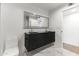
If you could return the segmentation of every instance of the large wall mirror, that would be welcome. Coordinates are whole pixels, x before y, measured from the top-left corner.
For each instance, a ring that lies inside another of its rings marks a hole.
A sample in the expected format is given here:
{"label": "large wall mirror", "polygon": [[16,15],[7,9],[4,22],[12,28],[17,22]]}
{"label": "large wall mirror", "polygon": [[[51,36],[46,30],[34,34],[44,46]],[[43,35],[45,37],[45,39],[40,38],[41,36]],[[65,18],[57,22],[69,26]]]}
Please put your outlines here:
{"label": "large wall mirror", "polygon": [[49,21],[48,17],[41,16],[39,15],[35,15],[31,13],[27,12],[24,12],[24,29],[35,29],[44,28],[48,28],[49,26]]}

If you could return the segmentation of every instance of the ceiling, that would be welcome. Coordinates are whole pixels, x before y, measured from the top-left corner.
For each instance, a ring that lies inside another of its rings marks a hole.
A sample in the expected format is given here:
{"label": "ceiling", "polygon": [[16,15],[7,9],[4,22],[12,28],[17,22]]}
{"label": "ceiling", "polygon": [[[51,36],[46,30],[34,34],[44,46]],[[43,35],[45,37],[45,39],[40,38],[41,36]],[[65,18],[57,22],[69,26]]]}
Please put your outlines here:
{"label": "ceiling", "polygon": [[48,12],[57,8],[65,5],[66,4],[68,3],[15,3],[15,5],[20,6],[26,8],[28,6],[32,8],[35,7],[39,8]]}
{"label": "ceiling", "polygon": [[62,6],[63,6],[67,3],[31,3],[31,5],[38,7],[49,12],[50,11]]}

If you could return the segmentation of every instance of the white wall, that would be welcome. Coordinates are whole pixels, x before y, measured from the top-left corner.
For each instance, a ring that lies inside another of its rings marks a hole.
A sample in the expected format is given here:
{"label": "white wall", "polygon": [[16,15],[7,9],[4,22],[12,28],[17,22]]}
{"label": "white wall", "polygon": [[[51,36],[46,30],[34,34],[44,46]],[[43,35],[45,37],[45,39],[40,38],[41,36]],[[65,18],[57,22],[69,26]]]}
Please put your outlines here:
{"label": "white wall", "polygon": [[1,26],[0,24],[1,28],[0,26],[1,30],[1,37],[0,41],[2,44],[0,50],[1,48],[1,52],[2,51],[6,50],[4,49],[5,43],[4,43],[6,39],[7,41],[7,37],[8,38],[12,39],[10,38],[14,39],[11,37],[14,37],[18,39],[19,39],[19,46],[20,50],[20,54],[21,56],[24,51],[24,34],[22,34],[26,31],[23,29],[24,24],[23,26],[24,16],[24,11],[28,11],[26,10],[33,11],[35,13],[43,15],[46,15],[45,11],[41,10],[42,9],[38,10],[38,8],[34,8],[30,9],[32,8],[30,7],[25,8],[25,9],[21,7],[21,8],[13,4],[7,4],[9,3],[5,4],[2,3],[1,6]]}
{"label": "white wall", "polygon": [[63,12],[63,8],[59,8],[51,12],[50,19],[49,23],[50,22],[49,24],[50,28],[49,27],[50,31],[55,31],[55,41],[56,39],[55,44],[54,46],[59,48],[62,47],[62,32],[61,34],[62,29],[62,25],[63,15],[62,10]]}
{"label": "white wall", "polygon": [[[0,28],[0,55],[1,55],[1,28]],[[0,25],[1,25],[1,3],[0,3]],[[1,27],[1,26],[0,26]]]}
{"label": "white wall", "polygon": [[[63,42],[69,44],[76,46],[78,46],[79,48],[79,7],[74,8],[73,10],[73,8],[69,10],[65,11],[65,12],[67,15],[64,15],[64,23],[63,26],[64,24],[63,28],[64,32],[63,30]],[[70,12],[67,12],[68,11]],[[67,14],[67,13],[68,13],[69,14]]]}
{"label": "white wall", "polygon": [[[63,18],[63,11],[68,9],[71,8],[72,8],[79,5],[79,4],[76,5],[74,5],[70,7],[67,6],[63,8],[61,8],[57,10],[51,12],[50,19],[50,30],[52,31],[56,31],[56,38],[55,47],[62,47],[62,42],[76,46],[78,46],[79,48],[79,8],[78,6],[77,13],[70,15],[64,17],[66,18]],[[74,10],[73,9],[73,11],[74,11]],[[71,12],[71,11],[70,10],[70,12]],[[69,12],[68,11],[68,13],[69,13]],[[63,27],[64,27],[64,28],[63,29]],[[61,32],[62,31],[64,32]]]}

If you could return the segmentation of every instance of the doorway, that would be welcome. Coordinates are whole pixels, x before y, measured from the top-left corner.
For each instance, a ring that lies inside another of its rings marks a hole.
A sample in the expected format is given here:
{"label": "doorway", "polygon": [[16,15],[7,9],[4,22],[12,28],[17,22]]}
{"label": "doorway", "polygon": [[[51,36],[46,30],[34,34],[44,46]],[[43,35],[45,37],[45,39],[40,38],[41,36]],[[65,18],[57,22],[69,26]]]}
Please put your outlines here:
{"label": "doorway", "polygon": [[63,48],[68,50],[74,53],[79,54],[79,6],[75,7],[74,7],[64,11],[63,17],[64,15],[63,20],[63,30],[62,34],[63,44]]}

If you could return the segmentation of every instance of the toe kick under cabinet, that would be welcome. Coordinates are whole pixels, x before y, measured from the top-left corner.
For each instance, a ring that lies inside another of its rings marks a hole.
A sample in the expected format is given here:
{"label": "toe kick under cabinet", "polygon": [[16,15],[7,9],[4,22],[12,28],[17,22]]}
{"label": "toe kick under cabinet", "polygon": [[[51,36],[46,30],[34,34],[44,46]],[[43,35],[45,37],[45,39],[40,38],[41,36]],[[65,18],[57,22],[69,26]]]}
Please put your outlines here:
{"label": "toe kick under cabinet", "polygon": [[50,43],[55,42],[55,32],[46,32],[40,33],[32,32],[28,34],[26,32],[25,35],[25,48],[26,48],[28,52],[41,47]]}

